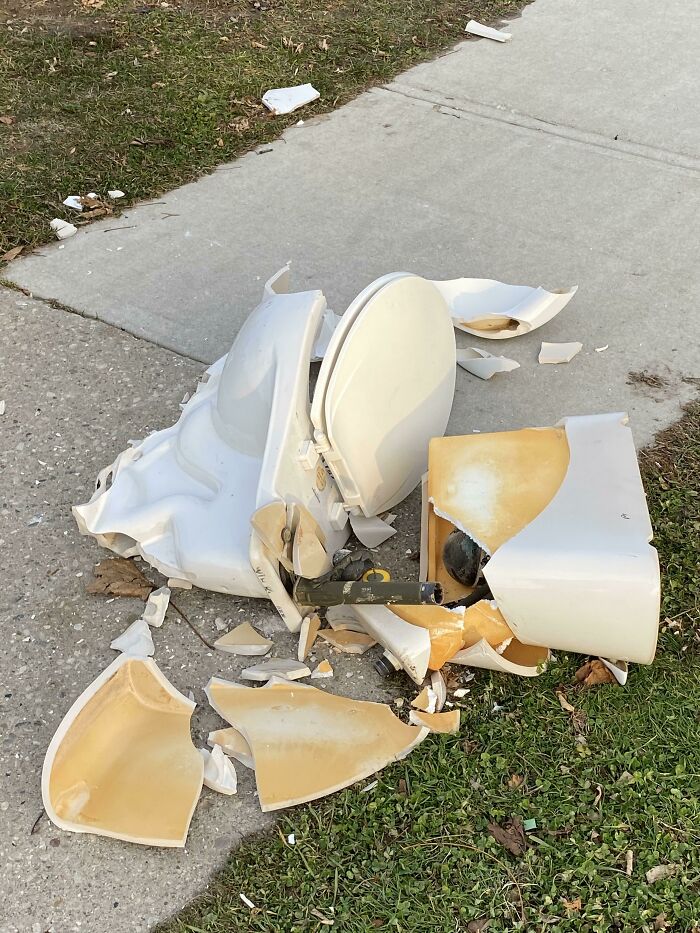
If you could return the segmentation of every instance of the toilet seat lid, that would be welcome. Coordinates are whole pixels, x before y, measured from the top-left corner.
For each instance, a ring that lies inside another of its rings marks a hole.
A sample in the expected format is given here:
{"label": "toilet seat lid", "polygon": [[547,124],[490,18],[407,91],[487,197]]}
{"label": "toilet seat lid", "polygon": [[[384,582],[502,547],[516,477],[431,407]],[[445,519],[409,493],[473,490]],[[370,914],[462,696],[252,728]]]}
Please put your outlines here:
{"label": "toilet seat lid", "polygon": [[402,500],[417,484],[426,468],[429,438],[444,434],[454,395],[456,360],[454,332],[449,310],[437,287],[419,276],[396,272],[372,283],[355,299],[338,324],[320,370],[311,411],[316,444],[339,486],[346,505],[359,507],[366,516],[375,515]]}

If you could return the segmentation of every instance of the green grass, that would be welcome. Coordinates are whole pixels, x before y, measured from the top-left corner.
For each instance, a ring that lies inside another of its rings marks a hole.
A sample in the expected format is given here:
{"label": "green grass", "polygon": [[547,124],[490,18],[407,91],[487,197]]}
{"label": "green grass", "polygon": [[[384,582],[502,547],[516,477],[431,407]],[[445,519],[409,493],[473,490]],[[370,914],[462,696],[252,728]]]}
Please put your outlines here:
{"label": "green grass", "polygon": [[[0,254],[20,244],[35,245],[53,237],[48,225],[52,217],[77,218],[60,204],[67,195],[121,188],[133,200],[153,197],[279,135],[286,125],[336,107],[372,84],[387,81],[397,73],[462,39],[469,15],[489,21],[518,11],[528,0],[476,0],[467,7],[456,0],[242,0],[162,5],[148,0],[108,0],[103,8],[89,13],[71,0],[47,0],[0,25],[0,116],[15,118],[11,125],[0,124]],[[312,81],[321,94],[320,101],[286,117],[271,117],[259,101],[268,88]],[[142,147],[131,143],[137,139],[159,141]]]}
{"label": "green grass", "polygon": [[[700,930],[700,662],[697,633],[698,611],[697,555],[700,543],[697,478],[700,466],[700,404],[696,405],[641,458],[663,571],[662,631],[657,659],[651,667],[634,666],[626,688],[607,686],[582,692],[568,691],[569,700],[586,715],[586,730],[578,736],[554,694],[558,684],[570,684],[580,659],[564,656],[536,681],[525,681],[499,674],[478,673],[464,702],[461,734],[455,737],[431,736],[404,761],[381,772],[377,789],[366,795],[353,788],[316,803],[283,812],[277,831],[250,838],[232,854],[228,864],[201,898],[160,930],[169,933],[233,933],[239,931],[316,931],[326,929],[318,917],[334,919],[333,929],[347,933],[381,930],[423,933],[479,930],[478,921],[490,917],[489,930],[619,931]],[[487,822],[512,816],[537,820],[527,851],[519,859],[508,854],[488,835]],[[677,865],[676,876],[650,885],[644,873],[661,863]],[[509,789],[508,780],[514,773],[525,779],[518,789]],[[256,904],[254,912],[241,903],[240,891]],[[289,831],[297,834],[294,848],[282,841]],[[631,876],[626,870],[626,852],[634,852]]]}

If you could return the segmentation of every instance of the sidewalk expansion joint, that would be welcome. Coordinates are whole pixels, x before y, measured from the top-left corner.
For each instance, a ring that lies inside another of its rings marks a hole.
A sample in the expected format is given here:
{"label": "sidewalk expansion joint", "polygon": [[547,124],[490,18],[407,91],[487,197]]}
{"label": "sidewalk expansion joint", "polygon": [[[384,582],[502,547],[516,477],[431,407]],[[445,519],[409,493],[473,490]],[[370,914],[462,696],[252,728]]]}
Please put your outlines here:
{"label": "sidewalk expansion joint", "polygon": [[174,354],[181,358],[207,367],[211,365],[211,362],[185,353],[173,346],[163,343],[159,343],[141,334],[131,331],[125,327],[121,327],[92,313],[67,305],[56,299],[38,294],[9,280],[0,277],[0,288],[6,288],[35,302],[43,304],[54,310],[78,316],[91,321],[95,321],[103,325],[126,334],[134,339]]}
{"label": "sidewalk expansion joint", "polygon": [[665,149],[629,141],[615,140],[597,133],[543,120],[506,107],[498,107],[473,101],[463,97],[448,97],[425,88],[409,86],[396,83],[376,89],[427,104],[431,104],[436,112],[459,118],[468,117],[505,124],[528,132],[543,133],[592,149],[603,150],[615,156],[654,162],[690,175],[700,174],[700,159]]}

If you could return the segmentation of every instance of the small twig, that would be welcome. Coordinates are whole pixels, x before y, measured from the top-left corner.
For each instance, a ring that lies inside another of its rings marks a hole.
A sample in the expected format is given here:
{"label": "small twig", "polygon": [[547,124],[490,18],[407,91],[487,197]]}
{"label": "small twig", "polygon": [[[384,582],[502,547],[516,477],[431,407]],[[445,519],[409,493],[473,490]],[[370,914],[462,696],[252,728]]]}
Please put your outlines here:
{"label": "small twig", "polygon": [[214,645],[208,641],[206,637],[202,634],[179,607],[171,598],[169,602],[169,607],[172,607],[202,642],[206,646],[211,650],[215,650]]}
{"label": "small twig", "polygon": [[36,833],[38,829],[39,824],[42,819],[46,814],[46,810],[42,807],[41,811],[35,820],[30,830],[30,836]]}
{"label": "small twig", "polygon": [[102,231],[103,232],[110,232],[122,230],[127,229],[131,229],[136,227],[136,225],[130,225],[126,226],[122,226],[114,228],[107,228]]}

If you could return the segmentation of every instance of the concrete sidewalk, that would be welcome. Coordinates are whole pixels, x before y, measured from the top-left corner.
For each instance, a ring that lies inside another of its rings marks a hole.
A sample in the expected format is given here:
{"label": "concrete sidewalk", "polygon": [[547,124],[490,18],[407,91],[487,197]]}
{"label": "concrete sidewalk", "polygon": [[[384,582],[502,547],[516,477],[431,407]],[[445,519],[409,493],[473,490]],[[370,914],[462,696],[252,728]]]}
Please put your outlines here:
{"label": "concrete sidewalk", "polygon": [[[144,604],[136,599],[107,599],[86,593],[95,562],[110,555],[78,532],[69,507],[88,498],[96,475],[131,438],[169,425],[178,415],[177,404],[186,391],[192,392],[202,366],[109,326],[23,297],[20,293],[0,288],[0,357],[3,361],[5,414],[0,417],[0,469],[3,479],[0,538],[3,572],[0,607],[4,637],[0,660],[0,774],[0,864],[0,933],[142,933],[193,899],[243,836],[270,825],[271,817],[260,812],[252,772],[238,765],[239,791],[233,799],[203,789],[184,849],[155,849],[95,836],[61,832],[42,813],[40,781],[43,758],[51,737],[74,700],[116,656],[108,644],[139,616]],[[249,660],[208,650],[175,614],[169,612],[162,628],[154,631],[157,665],[184,695],[191,690],[198,705],[191,721],[196,746],[205,745],[208,732],[225,725],[206,700],[203,688],[213,674],[235,681]],[[274,640],[277,657],[296,657],[297,643],[269,603],[195,590],[174,592],[173,599],[210,642],[219,636],[215,618],[232,625],[246,620]],[[336,681],[319,681],[321,688],[385,702],[397,683],[384,681],[374,670],[369,655],[361,657],[333,657]],[[412,496],[397,509],[401,530],[382,553],[393,573],[407,578],[416,572],[405,551],[419,547],[417,495]],[[317,646],[317,659],[331,656],[327,648]]]}
{"label": "concrete sidewalk", "polygon": [[[698,9],[673,0],[662,9],[629,0],[536,0],[510,28],[511,44],[471,41],[339,110],[288,131],[267,153],[250,155],[184,188],[11,264],[8,277],[23,288],[102,323],[0,289],[0,331],[7,412],[0,420],[0,446],[5,478],[0,530],[6,576],[0,604],[7,639],[0,666],[4,683],[0,855],[4,862],[0,932],[144,931],[192,897],[243,834],[264,825],[243,767],[240,797],[227,800],[207,792],[199,805],[185,852],[147,849],[106,839],[62,833],[42,819],[31,833],[41,807],[38,781],[44,749],[67,707],[113,656],[105,645],[138,614],[137,602],[107,602],[83,594],[93,564],[106,554],[77,533],[68,508],[89,495],[96,474],[131,438],[171,423],[202,365],[225,352],[270,274],[291,258],[296,288],[321,287],[339,312],[371,278],[400,268],[438,278],[470,275],[555,287],[579,284],[579,293],[561,315],[535,334],[496,344],[459,335],[460,345],[479,345],[519,360],[522,368],[484,384],[460,370],[450,430],[454,433],[552,423],[564,415],[628,409],[639,444],[679,416],[681,403],[693,393],[683,378],[697,374],[696,310],[700,297],[697,263],[700,135],[694,90]],[[180,690],[193,689],[199,705],[193,728],[199,743],[218,720],[207,708],[201,689],[212,672],[235,678],[235,658],[213,658],[185,627],[169,620],[156,637],[158,662]],[[269,605],[193,591],[178,600],[209,637],[215,634],[214,618],[249,619],[269,634],[282,629]],[[404,552],[417,543],[418,512],[415,494],[401,506],[387,561],[399,573],[415,573]],[[582,340],[585,349],[569,365],[540,367],[536,361],[540,340]],[[384,689],[366,659],[342,661],[358,672],[337,689],[380,697]],[[628,377],[644,369],[662,378],[655,387]],[[280,656],[294,641],[275,633]]]}
{"label": "concrete sidewalk", "polygon": [[[700,127],[696,114],[696,43],[687,40],[700,30],[700,8],[673,0],[661,12],[637,0],[536,0],[511,27],[513,42],[468,41],[446,56],[407,72],[389,87],[375,89],[338,111],[294,128],[262,155],[253,153],[203,179],[101,224],[11,265],[10,278],[25,288],[198,360],[209,362],[227,350],[241,322],[258,301],[263,280],[291,258],[294,288],[320,287],[338,312],[375,276],[401,268],[439,279],[468,275],[553,287],[579,284],[579,292],[567,309],[544,330],[497,346],[523,364],[521,369],[485,386],[463,375],[452,431],[551,423],[563,415],[628,408],[641,441],[679,413],[677,404],[690,393],[677,379],[693,372],[693,348],[687,330],[698,303],[697,263]],[[628,372],[647,369],[664,377],[670,385],[668,403],[642,404],[626,383]],[[567,367],[537,367],[539,340],[582,340],[585,350]],[[465,337],[461,343],[494,346]]]}

